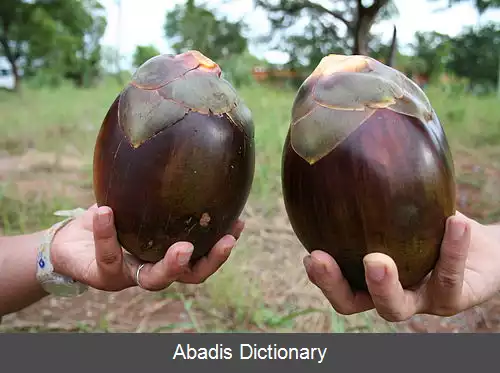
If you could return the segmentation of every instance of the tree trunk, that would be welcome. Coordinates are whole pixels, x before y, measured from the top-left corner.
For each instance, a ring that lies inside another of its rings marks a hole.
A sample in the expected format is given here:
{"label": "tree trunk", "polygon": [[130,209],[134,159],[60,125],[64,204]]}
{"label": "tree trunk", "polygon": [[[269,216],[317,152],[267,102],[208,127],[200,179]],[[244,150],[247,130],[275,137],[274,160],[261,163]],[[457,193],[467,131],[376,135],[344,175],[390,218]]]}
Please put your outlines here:
{"label": "tree trunk", "polygon": [[9,61],[11,64],[12,73],[14,77],[14,90],[17,92],[19,92],[21,87],[20,82],[21,84],[21,78],[20,78],[18,69],[16,63],[16,61]]}
{"label": "tree trunk", "polygon": [[9,26],[10,22],[7,20],[2,18],[3,30],[3,37],[0,38],[0,49],[3,49],[3,53],[9,62],[11,66],[12,73],[14,77],[14,89],[17,93],[20,89],[20,80],[19,71],[16,64],[19,57],[18,49],[14,48],[14,52],[9,44],[9,40],[7,39],[7,35],[9,35]]}
{"label": "tree trunk", "polygon": [[354,45],[352,53],[359,55],[369,55],[368,47],[369,37],[369,32],[371,27],[371,23],[369,21],[366,17],[359,17],[356,22],[354,32]]}
{"label": "tree trunk", "polygon": [[378,13],[390,0],[375,0],[373,4],[369,7],[363,7],[362,0],[358,0],[357,10],[358,16],[354,24],[354,44],[352,52],[353,54],[368,55],[369,51],[368,47],[370,32],[372,26]]}
{"label": "tree trunk", "polygon": [[10,64],[12,73],[14,77],[14,91],[18,92],[19,90],[20,92],[20,85],[21,79],[20,77],[16,59],[13,54],[11,50],[8,48],[8,44],[2,40],[0,40],[1,43],[3,47],[5,56]]}

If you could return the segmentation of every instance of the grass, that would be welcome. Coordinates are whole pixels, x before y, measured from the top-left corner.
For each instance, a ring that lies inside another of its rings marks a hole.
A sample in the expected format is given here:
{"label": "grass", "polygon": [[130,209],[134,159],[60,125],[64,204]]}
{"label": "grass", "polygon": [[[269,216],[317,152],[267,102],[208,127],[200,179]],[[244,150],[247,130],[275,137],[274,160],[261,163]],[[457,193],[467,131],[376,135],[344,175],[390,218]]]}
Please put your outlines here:
{"label": "grass", "polygon": [[[279,232],[288,229],[278,202],[281,193],[280,176],[282,146],[288,127],[294,91],[264,86],[250,86],[239,89],[240,94],[252,111],[255,123],[257,164],[255,178],[249,203],[253,213],[250,226],[228,263],[201,286],[187,286],[175,285],[147,302],[180,302],[187,316],[187,320],[154,326],[151,330],[159,332],[182,330],[230,332],[240,331],[309,331],[356,332],[394,331],[394,325],[389,325],[370,312],[350,317],[343,317],[332,311],[318,290],[306,284],[300,260],[304,252],[291,235]],[[0,162],[4,151],[13,159],[31,149],[46,153],[69,154],[73,152],[81,162],[81,173],[77,180],[79,186],[91,194],[91,166],[94,142],[102,120],[120,89],[114,80],[107,80],[98,87],[86,90],[77,90],[70,86],[41,90],[25,89],[20,96],[0,91]],[[477,97],[446,93],[438,87],[429,87],[427,93],[447,133],[459,171],[457,177],[460,183],[484,197],[496,200],[498,196],[497,174],[500,138],[500,102],[494,97]],[[80,206],[81,199],[44,194],[40,192],[18,196],[6,190],[16,189],[16,181],[20,173],[13,166],[7,174],[0,178],[0,230],[5,234],[16,234],[45,228],[59,219],[52,214],[55,210]],[[78,322],[62,327],[45,325],[23,325],[16,329],[30,332],[66,330],[84,332],[109,331],[117,330],[104,316],[90,324]],[[477,202],[470,208],[484,221],[500,219],[500,209],[483,197],[483,202]],[[52,169],[35,175],[56,179],[61,175]],[[482,172],[467,168],[469,164],[480,165]],[[269,226],[279,227],[269,233]]]}

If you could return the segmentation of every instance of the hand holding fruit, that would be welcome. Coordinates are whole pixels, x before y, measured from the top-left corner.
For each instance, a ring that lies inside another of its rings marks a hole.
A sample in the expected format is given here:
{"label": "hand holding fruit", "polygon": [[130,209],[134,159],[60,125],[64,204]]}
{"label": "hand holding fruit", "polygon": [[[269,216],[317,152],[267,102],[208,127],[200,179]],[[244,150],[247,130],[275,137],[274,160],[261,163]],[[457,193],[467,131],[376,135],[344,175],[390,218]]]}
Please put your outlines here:
{"label": "hand holding fruit", "polygon": [[346,315],[374,308],[389,321],[404,320],[417,313],[430,313],[443,316],[452,315],[486,300],[500,287],[499,256],[495,243],[495,231],[472,220],[455,211],[456,187],[453,160],[444,130],[425,93],[413,82],[401,73],[369,57],[330,55],[324,58],[298,90],[292,109],[292,119],[283,150],[282,182],[285,205],[292,227],[300,241],[311,255],[304,260],[309,277],[323,292],[337,311]]}
{"label": "hand holding fruit", "polygon": [[347,315],[362,312],[374,308],[384,318],[389,321],[403,321],[416,314],[424,313],[442,316],[451,316],[478,305],[492,297],[500,288],[500,225],[483,225],[458,212],[448,219],[439,259],[435,268],[419,285],[404,290],[399,280],[396,265],[390,257],[379,253],[371,253],[364,257],[364,262],[368,291],[353,291],[342,274],[334,258],[321,251],[316,251],[304,259],[304,264],[310,280],[319,287],[337,312]]}
{"label": "hand holding fruit", "polygon": [[[65,275],[99,290],[112,291],[118,291],[137,285],[136,279],[137,269],[142,262],[122,249],[117,240],[117,235],[114,225],[113,212],[109,207],[93,205],[84,213],[77,217],[55,235],[51,251],[52,261],[56,272]],[[139,273],[140,286],[146,290],[157,291],[167,288],[174,282],[192,283],[197,284],[203,282],[220,268],[228,258],[244,226],[243,222],[238,220],[231,231],[217,242],[207,255],[200,260],[193,266],[189,265],[189,261],[193,252],[193,245],[188,242],[178,241],[166,249],[165,257],[156,263],[146,263]]]}
{"label": "hand holding fruit", "polygon": [[108,206],[113,210],[117,237],[124,249],[143,261],[154,263],[164,258],[166,248],[178,241],[190,241],[195,248],[190,260],[192,264],[204,257],[238,219],[248,198],[254,175],[255,160],[253,119],[250,111],[228,81],[223,78],[221,69],[216,63],[197,51],[189,51],[175,56],[161,55],[151,58],[139,67],[130,81],[112,103],[103,121],[96,141],[93,166],[93,187],[98,206]]}

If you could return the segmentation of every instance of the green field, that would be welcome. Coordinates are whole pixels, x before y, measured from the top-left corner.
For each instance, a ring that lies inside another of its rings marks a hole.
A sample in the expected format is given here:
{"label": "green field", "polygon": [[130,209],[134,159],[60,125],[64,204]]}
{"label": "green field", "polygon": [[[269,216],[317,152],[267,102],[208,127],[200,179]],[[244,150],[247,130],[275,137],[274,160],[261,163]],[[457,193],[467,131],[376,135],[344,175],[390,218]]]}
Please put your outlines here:
{"label": "green field", "polygon": [[[247,222],[247,228],[233,254],[221,271],[199,286],[176,285],[164,292],[155,294],[130,289],[115,295],[95,291],[75,300],[46,300],[19,313],[5,318],[3,328],[8,330],[151,331],[279,331],[318,332],[382,331],[394,330],[395,326],[386,323],[374,312],[344,317],[333,312],[318,289],[308,282],[301,262],[305,252],[291,231],[281,203],[280,169],[282,144],[287,130],[294,91],[257,85],[240,88],[239,92],[253,112],[256,132],[257,159],[255,179],[251,196],[244,216]],[[108,79],[99,86],[88,90],[77,90],[68,85],[54,90],[24,88],[20,96],[0,91],[0,233],[15,234],[45,228],[59,219],[51,214],[59,208],[87,207],[92,201],[91,168],[94,142],[102,119],[120,89],[114,80]],[[494,97],[476,97],[440,87],[429,87],[427,93],[448,135],[453,151],[459,184],[458,209],[485,222],[500,219],[500,101]]]}

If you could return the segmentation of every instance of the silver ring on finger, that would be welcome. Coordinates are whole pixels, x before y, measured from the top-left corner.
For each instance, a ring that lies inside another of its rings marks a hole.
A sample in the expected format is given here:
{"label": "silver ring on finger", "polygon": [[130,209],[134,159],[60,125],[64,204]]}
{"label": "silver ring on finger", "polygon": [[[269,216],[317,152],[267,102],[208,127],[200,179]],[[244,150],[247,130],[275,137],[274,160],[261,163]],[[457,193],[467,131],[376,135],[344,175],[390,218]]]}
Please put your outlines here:
{"label": "silver ring on finger", "polygon": [[136,271],[135,277],[135,281],[137,285],[138,286],[142,289],[147,290],[141,284],[139,278],[140,273],[141,269],[145,266],[145,263],[144,263],[140,265],[139,266]]}

